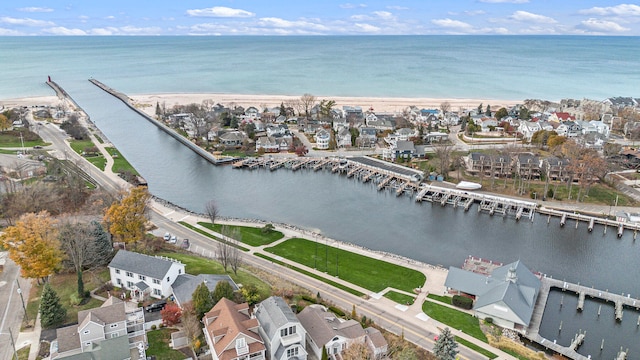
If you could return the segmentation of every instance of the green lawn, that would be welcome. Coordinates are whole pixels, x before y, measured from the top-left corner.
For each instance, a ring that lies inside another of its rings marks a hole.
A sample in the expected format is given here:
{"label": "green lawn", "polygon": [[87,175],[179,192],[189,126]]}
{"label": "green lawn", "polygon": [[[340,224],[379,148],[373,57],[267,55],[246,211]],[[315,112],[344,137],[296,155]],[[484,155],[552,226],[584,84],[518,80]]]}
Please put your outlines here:
{"label": "green lawn", "polygon": [[27,346],[22,348],[17,351],[18,360],[28,360],[30,349],[31,346],[29,345]]}
{"label": "green lawn", "polygon": [[[178,260],[185,264],[185,271],[190,274],[194,275],[203,274],[225,274],[223,267],[219,262],[195,255],[180,253],[161,253],[157,255],[166,256]],[[271,290],[270,285],[264,282],[245,269],[240,268],[237,275],[232,272],[229,266],[229,272],[226,273],[237,283],[246,286],[251,284],[256,286],[262,299],[268,298],[271,294]]]}
{"label": "green lawn", "polygon": [[267,245],[284,237],[282,233],[278,231],[271,231],[270,233],[264,234],[260,228],[241,226],[214,224],[207,222],[199,222],[198,224],[204,227],[219,233],[221,233],[223,225],[227,227],[231,230],[238,230],[241,236],[241,242],[251,246],[258,246]]}
{"label": "green lawn", "polygon": [[42,139],[32,140],[28,141],[23,139],[21,140],[20,136],[16,136],[13,132],[9,131],[7,132],[0,132],[0,147],[7,147],[18,148],[22,147],[29,148],[37,145],[41,145],[41,146],[46,144]]}
{"label": "green lawn", "polygon": [[[178,222],[178,223],[200,234],[217,241],[221,241],[223,240],[202,229],[196,227],[188,223],[181,221]],[[248,252],[249,250],[247,248],[233,244],[231,245],[234,246],[243,251]]]}
{"label": "green lawn", "polygon": [[78,154],[82,154],[85,149],[88,148],[95,147],[95,144],[89,139],[85,140],[72,140],[70,143],[71,148]]}
{"label": "green lawn", "polygon": [[455,341],[460,344],[491,359],[494,359],[498,357],[497,355],[483,348],[457,336],[455,336]]}
{"label": "green lawn", "polygon": [[328,246],[320,242],[316,242],[300,238],[294,238],[285,241],[273,247],[265,248],[266,251],[318,270],[323,271],[333,276],[337,275],[344,280],[374,292],[378,292],[388,287],[394,288],[410,292],[415,288],[423,285],[426,279],[421,272],[369,257]]}
{"label": "green lawn", "polygon": [[181,352],[170,348],[169,344],[171,333],[177,331],[177,330],[163,328],[158,330],[149,331],[147,335],[149,346],[146,352],[146,356],[156,356],[157,359],[170,360],[183,360],[186,356]]}
{"label": "green lawn", "polygon": [[135,175],[140,175],[133,167],[122,155],[115,147],[107,147],[105,148],[113,158],[114,162],[112,169],[112,171],[116,173],[120,173],[129,172]]}
{"label": "green lawn", "polygon": [[389,291],[384,294],[384,297],[403,305],[410,305],[414,303],[415,299],[415,297],[393,291]]}
{"label": "green lawn", "polygon": [[358,291],[326,278],[317,275],[292,265],[287,264],[283,262],[272,258],[264,254],[256,253],[255,256],[268,260],[272,262],[291,269],[295,271],[315,279],[319,280],[339,289],[350,293],[356,296],[361,297],[365,295]]}
{"label": "green lawn", "polygon": [[103,171],[105,170],[107,159],[100,155],[99,156],[95,156],[85,157],[89,162],[99,169]]}
{"label": "green lawn", "polygon": [[444,303],[447,304],[451,305],[451,303],[452,297],[446,296],[442,296],[434,294],[428,294],[427,297]]}
{"label": "green lawn", "polygon": [[443,305],[440,305],[430,301],[424,301],[422,308],[425,314],[434,319],[447,325],[452,328],[457,329],[482,341],[487,342],[487,338],[481,330],[479,324],[479,320],[471,315],[466,313],[449,308]]}

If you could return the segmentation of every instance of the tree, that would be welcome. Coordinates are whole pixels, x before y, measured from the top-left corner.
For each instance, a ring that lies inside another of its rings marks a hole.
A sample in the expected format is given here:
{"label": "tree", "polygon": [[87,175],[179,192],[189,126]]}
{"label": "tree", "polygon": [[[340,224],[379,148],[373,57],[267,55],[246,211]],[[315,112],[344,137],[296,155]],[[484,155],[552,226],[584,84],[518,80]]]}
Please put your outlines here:
{"label": "tree", "polygon": [[303,145],[302,145],[295,147],[295,152],[299,157],[303,157],[304,156],[308,153],[308,149]]}
{"label": "tree", "polygon": [[506,108],[502,107],[495,113],[495,118],[499,120],[500,120],[508,116],[508,112]]}
{"label": "tree", "polygon": [[211,293],[208,288],[205,282],[202,282],[195,290],[192,296],[192,303],[196,314],[198,319],[201,319],[205,313],[209,311],[214,305]]}
{"label": "tree", "polygon": [[219,209],[217,205],[214,200],[210,200],[206,203],[205,207],[205,211],[207,216],[213,225],[219,214]]}
{"label": "tree", "polygon": [[177,304],[173,303],[169,303],[160,311],[162,318],[162,323],[166,326],[172,326],[178,324],[180,321],[182,316],[182,312],[180,308]]}
{"label": "tree", "polygon": [[212,295],[213,301],[215,305],[223,298],[230,299],[228,300],[233,300],[234,296],[234,291],[228,281],[221,280],[217,283]]}
{"label": "tree", "polygon": [[483,105],[481,102],[477,108],[477,114],[479,115],[483,113]]}
{"label": "tree", "polygon": [[310,113],[310,111],[313,107],[316,101],[317,100],[315,96],[311,95],[312,94],[305,93],[300,99],[300,103],[303,110],[304,110],[305,116],[308,120]]}
{"label": "tree", "polygon": [[440,142],[433,145],[435,154],[439,160],[439,173],[446,177],[449,170],[450,162],[450,158],[452,153],[455,149],[455,147],[452,143],[448,142]]}
{"label": "tree", "polygon": [[518,118],[523,120],[527,120],[531,118],[529,109],[523,106],[521,108],[520,106],[519,114]]}
{"label": "tree", "polygon": [[114,254],[113,245],[110,238],[108,233],[104,229],[102,225],[98,221],[94,220],[90,223],[92,233],[95,243],[94,252],[95,250],[95,265],[100,266],[106,266],[111,260]]}
{"label": "tree", "polygon": [[440,108],[443,118],[447,115],[445,114],[448,113],[451,109],[451,104],[447,101],[440,103]]}
{"label": "tree", "polygon": [[438,360],[455,360],[458,353],[458,345],[455,341],[455,338],[448,327],[443,329],[437,339],[434,345],[433,352]]}
{"label": "tree", "polygon": [[331,111],[333,107],[337,103],[333,100],[328,100],[324,99],[320,102],[319,107],[320,111],[320,115],[322,119],[328,119],[332,117]]}
{"label": "tree", "polygon": [[66,218],[62,223],[59,230],[59,238],[62,249],[72,263],[77,276],[77,293],[80,299],[85,297],[83,277],[83,269],[98,264],[99,260],[96,256],[96,240],[93,236],[92,228],[89,224],[85,224]]}
{"label": "tree", "polygon": [[56,292],[50,287],[49,283],[45,283],[44,286],[41,297],[41,301],[39,310],[41,323],[44,328],[48,328],[63,323],[66,317],[66,309],[62,305]]}
{"label": "tree", "polygon": [[14,226],[10,226],[6,228],[1,238],[3,247],[8,249],[10,258],[21,267],[21,273],[23,277],[30,278],[45,279],[56,271],[60,266],[63,254],[60,249],[60,244],[58,240],[58,232],[55,226],[55,222],[45,210],[37,214],[31,213],[21,216]]}
{"label": "tree", "polygon": [[621,144],[611,143],[609,142],[604,145],[603,149],[603,153],[605,157],[612,157],[616,156],[621,152],[622,148]]}
{"label": "tree", "polygon": [[287,115],[285,105],[284,107],[284,102],[281,102],[279,111],[279,115],[281,116],[285,116]]}
{"label": "tree", "polygon": [[117,240],[128,244],[132,244],[144,237],[145,231],[145,225],[148,220],[147,214],[150,195],[146,187],[139,186],[134,188],[119,201],[111,205],[107,210],[104,219],[108,226],[110,232]]}
{"label": "tree", "polygon": [[202,317],[198,318],[196,313],[192,302],[188,302],[182,305],[182,314],[181,318],[182,328],[186,336],[189,340],[190,344],[192,348],[198,338],[202,333],[202,326],[201,321]]}
{"label": "tree", "polygon": [[489,104],[488,104],[486,108],[485,115],[487,116],[491,116],[491,108]]}
{"label": "tree", "polygon": [[371,354],[368,347],[363,343],[353,343],[345,350],[341,353],[341,357],[345,360],[368,360],[372,358]]}
{"label": "tree", "polygon": [[328,360],[328,354],[326,348],[326,347],[327,346],[323,345],[322,350],[322,356],[321,360]]}
{"label": "tree", "polygon": [[256,286],[252,284],[249,284],[243,287],[242,286],[241,293],[245,300],[249,305],[253,305],[259,302],[260,298],[260,295]]}
{"label": "tree", "polygon": [[3,114],[0,114],[0,131],[5,131],[11,126],[11,122],[9,121],[8,117]]}

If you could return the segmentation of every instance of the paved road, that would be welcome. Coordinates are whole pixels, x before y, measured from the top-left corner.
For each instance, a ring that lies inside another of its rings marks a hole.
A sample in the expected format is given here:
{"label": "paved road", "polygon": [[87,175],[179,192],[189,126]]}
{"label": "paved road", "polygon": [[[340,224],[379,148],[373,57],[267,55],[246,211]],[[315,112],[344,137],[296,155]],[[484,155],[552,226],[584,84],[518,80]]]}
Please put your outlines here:
{"label": "paved road", "polygon": [[[12,261],[8,259],[6,252],[1,252],[0,257],[7,257],[4,269],[0,274],[0,359],[11,359],[13,355],[13,348],[9,330],[13,333],[13,341],[17,342],[21,324],[24,314],[20,295],[17,290],[20,285],[23,295],[28,296],[29,288],[29,283],[19,278],[19,267]],[[23,347],[21,343],[16,343],[17,348]]]}

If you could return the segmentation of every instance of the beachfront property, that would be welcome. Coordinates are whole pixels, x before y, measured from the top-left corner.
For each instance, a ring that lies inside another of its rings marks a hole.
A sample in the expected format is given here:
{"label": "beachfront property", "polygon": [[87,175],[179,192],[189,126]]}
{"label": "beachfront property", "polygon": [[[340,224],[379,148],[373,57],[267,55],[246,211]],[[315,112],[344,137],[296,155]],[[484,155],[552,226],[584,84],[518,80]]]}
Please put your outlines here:
{"label": "beachfront property", "polygon": [[169,297],[172,293],[172,285],[180,275],[185,274],[185,265],[179,261],[165,257],[151,256],[124,250],[119,250],[111,261],[108,266],[110,273],[110,281],[113,286],[121,288],[131,291],[131,297],[142,302],[145,298],[150,297],[159,299]]}
{"label": "beachfront property", "polygon": [[99,307],[78,312],[78,324],[56,329],[56,339],[50,345],[50,359],[60,360],[65,359],[98,359],[109,360],[132,359],[146,359],[145,351],[147,340],[144,324],[145,320],[143,310],[134,303],[124,302],[112,296]]}
{"label": "beachfront property", "polygon": [[496,325],[523,333],[529,325],[541,285],[540,279],[527,268],[522,262],[518,261],[499,267],[487,274],[473,272],[454,267],[450,267],[445,283],[446,291],[450,294],[467,296],[474,299],[474,316],[482,319],[491,318]]}
{"label": "beachfront property", "polygon": [[267,359],[274,360],[284,360],[288,359],[307,360],[306,341],[306,331],[294,313],[284,299],[280,297],[273,296],[264,300],[255,307],[253,315],[258,321],[259,325],[259,332],[266,346]]}

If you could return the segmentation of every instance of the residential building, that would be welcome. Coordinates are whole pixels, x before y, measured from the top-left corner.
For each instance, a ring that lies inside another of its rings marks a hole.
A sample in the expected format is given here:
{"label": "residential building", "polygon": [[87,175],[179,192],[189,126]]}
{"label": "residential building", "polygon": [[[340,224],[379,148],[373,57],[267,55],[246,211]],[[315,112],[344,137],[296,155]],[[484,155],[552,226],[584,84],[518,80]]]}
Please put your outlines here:
{"label": "residential building", "polygon": [[326,129],[322,129],[317,132],[316,132],[315,136],[316,148],[320,150],[324,150],[329,149],[329,145],[331,137],[331,134]]}
{"label": "residential building", "polygon": [[517,131],[522,134],[523,134],[524,139],[525,139],[530,142],[534,133],[538,131],[542,130],[541,125],[537,122],[525,121],[521,121]]}
{"label": "residential building", "polygon": [[540,162],[538,156],[531,153],[519,153],[515,158],[515,170],[518,175],[522,178],[530,179],[536,179],[540,178]]}
{"label": "residential building", "polygon": [[56,329],[56,340],[51,343],[50,350],[51,354],[50,359],[55,360],[67,359],[72,360],[91,360],[95,359],[110,360],[146,359],[145,349],[147,342],[146,333],[144,327],[144,314],[143,309],[131,303],[124,302],[114,297],[110,297],[98,308],[78,311],[78,324]]}
{"label": "residential building", "polygon": [[529,326],[541,284],[540,279],[535,275],[520,261],[516,261],[493,270],[489,276],[453,267],[450,267],[445,283],[448,293],[453,294],[465,294],[475,299],[473,308],[475,316],[481,319],[492,318],[494,323],[502,327],[522,332]]}
{"label": "residential building", "polygon": [[204,283],[206,285],[210,292],[213,292],[219,282],[224,281],[228,282],[234,291],[238,291],[239,287],[232,279],[229,275],[205,274],[194,275],[188,274],[183,274],[177,276],[171,287],[174,300],[177,305],[181,307],[184,304],[192,300],[192,296],[197,287]]}
{"label": "residential building", "polygon": [[275,140],[275,138],[268,136],[262,136],[256,140],[255,147],[256,145],[256,151],[260,151],[261,149],[265,152],[279,152],[280,148],[278,144]]}
{"label": "residential building", "polygon": [[226,147],[237,147],[242,146],[245,139],[245,135],[240,131],[230,131],[223,134],[219,135],[219,139],[220,143]]}
{"label": "residential building", "polygon": [[348,148],[352,146],[350,129],[347,127],[343,127],[337,132],[336,137],[337,148]]}
{"label": "residential building", "polygon": [[263,301],[255,307],[253,316],[257,319],[260,326],[259,332],[266,346],[267,359],[272,360],[307,360],[307,353],[305,349],[306,339],[306,331],[296,316],[283,298],[272,296]]}
{"label": "residential building", "polygon": [[108,266],[110,273],[110,280],[112,285],[127,290],[131,290],[131,296],[141,301],[147,296],[158,298],[165,298],[172,294],[172,290],[171,286],[178,276],[185,273],[185,265],[179,261],[165,257],[151,256],[124,250],[119,250],[111,261]]}
{"label": "residential building", "polygon": [[580,125],[573,121],[566,121],[562,123],[556,128],[556,130],[557,134],[568,138],[574,138],[580,135],[581,133],[581,129]]}
{"label": "residential building", "polygon": [[266,360],[266,348],[259,334],[259,324],[257,319],[250,317],[249,308],[248,303],[237,304],[230,300],[223,298],[208,312],[204,316],[202,320],[204,327],[203,332],[211,353],[213,360]]}
{"label": "residential building", "polygon": [[542,160],[541,169],[545,172],[547,177],[551,180],[556,180],[565,181],[569,179],[570,175],[567,169],[569,163],[568,159],[562,159],[555,157],[549,157]]}

